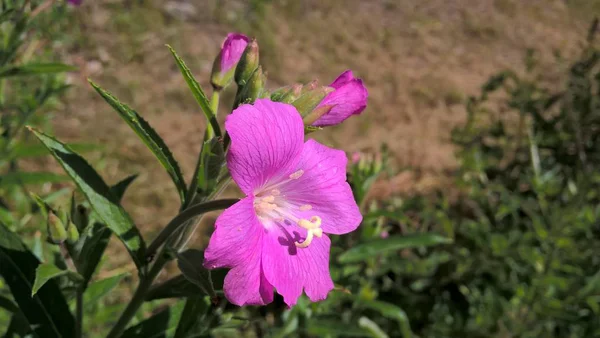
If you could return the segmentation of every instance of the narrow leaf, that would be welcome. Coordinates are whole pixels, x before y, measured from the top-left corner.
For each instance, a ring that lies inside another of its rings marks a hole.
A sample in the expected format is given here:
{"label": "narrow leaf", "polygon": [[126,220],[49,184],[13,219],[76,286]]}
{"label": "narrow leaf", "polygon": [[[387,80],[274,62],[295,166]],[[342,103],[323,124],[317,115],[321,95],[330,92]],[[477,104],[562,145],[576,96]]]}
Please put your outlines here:
{"label": "narrow leaf", "polygon": [[[15,159],[37,157],[49,155],[48,149],[41,144],[19,144],[13,148],[8,156],[9,160]],[[100,149],[100,146],[93,144],[88,144],[83,143],[79,144],[71,144],[70,147],[75,151],[81,153],[95,150]]]}
{"label": "narrow leaf", "polygon": [[33,332],[40,337],[73,337],[74,319],[58,286],[54,281],[48,281],[43,288],[38,291],[36,295],[31,296],[36,271],[39,261],[25,246],[18,237],[2,224],[0,224],[0,274],[4,279],[10,290],[15,301],[28,321]]}
{"label": "narrow leaf", "polygon": [[95,304],[106,295],[115,288],[124,277],[128,276],[128,274],[124,273],[93,282],[87,288],[84,294],[84,304],[89,307]]}
{"label": "narrow leaf", "polygon": [[91,228],[81,235],[80,242],[83,243],[77,254],[78,260],[76,264],[79,272],[84,279],[84,286],[88,283],[95,271],[109,242],[112,231],[102,223],[94,222]]}
{"label": "narrow leaf", "polygon": [[364,337],[369,337],[371,336],[369,332],[362,328],[346,323],[330,320],[311,320],[308,324],[308,333],[313,336],[318,337]]}
{"label": "narrow leaf", "polygon": [[171,46],[167,45],[173,56],[186,82],[191,90],[193,94],[200,106],[207,120],[210,124],[214,131],[217,137],[221,137],[222,135],[218,122],[215,115],[210,106],[210,102],[202,89],[200,85],[194,77],[190,70],[185,63],[179,56]]}
{"label": "narrow leaf", "polygon": [[23,76],[44,74],[57,73],[72,71],[76,70],[78,68],[71,66],[67,65],[58,63],[38,63],[34,64],[28,64],[17,66],[11,66],[0,69],[0,78],[16,76]]}
{"label": "narrow leaf", "polygon": [[69,147],[55,139],[38,131],[31,129],[40,140],[50,151],[86,197],[93,208],[102,220],[121,240],[126,246],[138,268],[143,265],[142,258],[144,254],[145,245],[139,231],[135,226],[132,220],[125,210],[119,204],[119,200],[112,193],[110,189],[96,171],[79,155],[72,151]]}
{"label": "narrow leaf", "polygon": [[359,318],[358,325],[369,332],[373,338],[388,338],[389,336],[374,322],[368,318],[363,316]]}
{"label": "narrow leaf", "polygon": [[370,309],[379,312],[382,316],[387,318],[398,322],[400,326],[401,332],[403,338],[408,338],[413,337],[408,318],[405,312],[400,307],[386,302],[373,300],[357,300],[357,305],[361,307]]}
{"label": "narrow leaf", "polygon": [[106,91],[90,81],[91,86],[104,98],[104,100],[112,106],[114,110],[118,112],[121,117],[125,121],[157,158],[166,170],[174,183],[183,204],[185,200],[186,185],[178,165],[169,149],[162,139],[148,123],[136,112]]}
{"label": "narrow leaf", "polygon": [[196,337],[207,332],[210,326],[206,322],[211,320],[207,317],[213,317],[208,314],[211,307],[211,303],[208,297],[200,297],[196,296],[187,298],[184,309],[182,313],[175,333],[174,338],[179,338]]}
{"label": "narrow leaf", "polygon": [[52,183],[63,182],[68,180],[67,176],[57,174],[49,172],[13,172],[0,176],[0,188],[6,188],[10,186],[21,185],[38,185],[48,183]]}
{"label": "narrow leaf", "polygon": [[120,202],[122,198],[124,196],[125,192],[130,185],[138,176],[139,175],[135,174],[129,176],[111,187],[111,191]]}
{"label": "narrow leaf", "polygon": [[428,233],[421,233],[404,236],[395,236],[383,239],[379,239],[355,246],[350,249],[339,256],[339,261],[342,263],[351,263],[364,261],[367,258],[379,255],[388,252],[411,248],[435,246],[435,245],[451,243],[452,240],[436,234]]}
{"label": "narrow leaf", "polygon": [[175,332],[184,307],[184,301],[180,301],[174,305],[150,317],[136,325],[127,329],[123,334],[122,337],[135,338],[162,338],[173,337]]}
{"label": "narrow leaf", "polygon": [[203,290],[182,275],[179,275],[166,281],[151,288],[147,294],[145,300],[149,301],[168,298],[180,298],[193,296],[197,296],[203,292]]}
{"label": "narrow leaf", "polygon": [[199,287],[212,298],[216,298],[216,295],[209,271],[203,267],[202,263],[204,260],[204,252],[194,249],[190,249],[178,254],[178,259],[177,264],[183,275],[191,282]]}
{"label": "narrow leaf", "polygon": [[197,189],[201,190],[204,196],[210,193],[214,188],[217,185],[220,171],[225,161],[225,155],[222,143],[217,140],[217,138],[213,138],[205,142],[204,141],[200,157],[200,164],[198,170],[196,179],[197,181]]}
{"label": "narrow leaf", "polygon": [[59,269],[56,265],[52,264],[41,264],[37,266],[35,280],[32,290],[31,295],[33,296],[49,281],[54,278],[67,275],[71,278],[75,280],[79,280],[83,279],[76,273],[72,271]]}

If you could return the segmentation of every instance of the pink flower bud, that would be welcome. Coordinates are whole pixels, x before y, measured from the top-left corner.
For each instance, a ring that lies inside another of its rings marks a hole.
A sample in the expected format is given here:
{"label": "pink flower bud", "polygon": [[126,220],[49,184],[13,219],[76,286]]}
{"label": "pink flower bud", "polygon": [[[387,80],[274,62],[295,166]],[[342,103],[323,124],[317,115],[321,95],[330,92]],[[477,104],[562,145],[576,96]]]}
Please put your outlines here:
{"label": "pink flower bud", "polygon": [[234,76],[235,68],[239,61],[249,41],[248,37],[242,34],[236,33],[229,33],[222,45],[221,50],[213,65],[211,80],[214,87],[219,88],[224,88],[230,83]]}
{"label": "pink flower bud", "polygon": [[328,126],[338,124],[342,122],[349,117],[356,114],[360,114],[365,108],[367,104],[368,92],[361,79],[355,78],[351,70],[345,70],[329,87],[336,89],[320,102],[319,107],[328,105],[333,107],[328,113],[322,116],[311,125],[315,126]]}

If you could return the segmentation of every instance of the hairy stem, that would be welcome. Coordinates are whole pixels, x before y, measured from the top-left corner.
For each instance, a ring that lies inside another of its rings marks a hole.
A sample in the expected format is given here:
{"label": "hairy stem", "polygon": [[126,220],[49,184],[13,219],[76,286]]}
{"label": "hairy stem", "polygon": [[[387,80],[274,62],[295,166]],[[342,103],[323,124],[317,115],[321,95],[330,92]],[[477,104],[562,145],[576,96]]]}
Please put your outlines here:
{"label": "hairy stem", "polygon": [[195,204],[183,211],[167,224],[159,234],[149,246],[146,252],[146,257],[150,260],[152,259],[158,250],[172,234],[188,221],[193,218],[201,214],[208,212],[227,208],[239,201],[238,199],[221,199],[223,200],[218,200]]}

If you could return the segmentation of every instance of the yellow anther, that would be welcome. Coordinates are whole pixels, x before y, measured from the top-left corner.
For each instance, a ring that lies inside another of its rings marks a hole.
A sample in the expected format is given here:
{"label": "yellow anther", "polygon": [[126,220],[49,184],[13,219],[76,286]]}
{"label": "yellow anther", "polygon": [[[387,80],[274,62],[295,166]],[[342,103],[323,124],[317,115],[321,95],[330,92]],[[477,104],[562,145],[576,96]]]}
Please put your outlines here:
{"label": "yellow anther", "polygon": [[305,248],[309,246],[312,241],[313,237],[313,233],[310,229],[308,232],[307,230],[307,235],[303,242],[302,243],[298,242],[295,242],[296,247],[303,248]]}
{"label": "yellow anther", "polygon": [[261,200],[265,202],[273,202],[275,201],[275,197],[272,195],[268,195],[270,196],[263,197]]}
{"label": "yellow anther", "polygon": [[274,196],[278,196],[280,195],[280,191],[278,189],[274,189],[271,191],[271,195]]}
{"label": "yellow anther", "polygon": [[318,222],[310,221],[306,219],[301,219],[297,222],[300,227],[301,227],[308,230],[313,229],[319,228],[321,223],[319,218]]}
{"label": "yellow anther", "polygon": [[308,230],[314,233],[314,237],[315,236],[319,238],[322,236],[323,232],[321,228],[317,228],[317,229]]}
{"label": "yellow anther", "polygon": [[318,216],[312,216],[310,220],[310,221],[318,227],[320,227],[322,219]]}
{"label": "yellow anther", "polygon": [[289,178],[294,180],[300,178],[304,173],[304,171],[303,170],[299,170],[295,172],[289,176]]}
{"label": "yellow anther", "polygon": [[303,205],[298,208],[302,211],[308,211],[312,209],[312,205],[306,204],[307,205]]}

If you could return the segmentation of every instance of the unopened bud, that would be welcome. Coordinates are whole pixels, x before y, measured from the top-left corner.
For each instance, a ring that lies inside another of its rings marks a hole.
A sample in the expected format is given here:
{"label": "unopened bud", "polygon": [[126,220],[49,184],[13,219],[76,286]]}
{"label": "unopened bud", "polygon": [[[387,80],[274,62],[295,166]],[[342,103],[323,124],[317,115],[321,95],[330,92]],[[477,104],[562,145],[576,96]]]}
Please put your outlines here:
{"label": "unopened bud", "polygon": [[325,97],[330,93],[334,91],[334,88],[328,87],[318,87],[303,94],[296,100],[291,104],[297,108],[300,113],[302,117],[305,117],[314,110]]}
{"label": "unopened bud", "polygon": [[80,236],[77,228],[75,224],[74,223],[69,221],[67,227],[67,239],[68,243],[73,244],[78,241]]}
{"label": "unopened bud", "polygon": [[235,73],[235,80],[237,84],[241,86],[245,86],[248,82],[255,71],[259,65],[259,47],[257,41],[253,38],[248,44],[245,49],[236,68]]}
{"label": "unopened bud", "polygon": [[300,97],[303,86],[300,84],[294,84],[294,85],[283,87],[275,91],[271,95],[271,100],[277,102],[288,103],[292,103]]}
{"label": "unopened bud", "polygon": [[220,90],[228,86],[233,79],[236,67],[248,43],[249,39],[245,35],[236,33],[229,33],[222,45],[219,53],[213,64],[211,76],[211,83],[215,89]]}
{"label": "unopened bud", "polygon": [[49,241],[55,244],[60,244],[64,242],[67,238],[67,232],[65,228],[63,223],[58,216],[57,216],[50,210],[48,214],[47,227],[48,237]]}
{"label": "unopened bud", "polygon": [[335,105],[324,105],[316,108],[305,116],[303,118],[303,123],[306,125],[311,125],[316,121],[322,116],[330,112],[331,110]]}
{"label": "unopened bud", "polygon": [[89,212],[88,211],[83,205],[80,204],[78,205],[72,209],[71,213],[71,217],[72,221],[76,226],[79,230],[83,230],[87,226],[89,218],[88,217]]}

